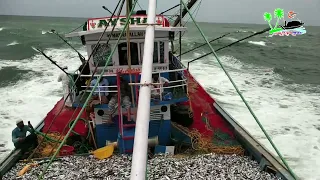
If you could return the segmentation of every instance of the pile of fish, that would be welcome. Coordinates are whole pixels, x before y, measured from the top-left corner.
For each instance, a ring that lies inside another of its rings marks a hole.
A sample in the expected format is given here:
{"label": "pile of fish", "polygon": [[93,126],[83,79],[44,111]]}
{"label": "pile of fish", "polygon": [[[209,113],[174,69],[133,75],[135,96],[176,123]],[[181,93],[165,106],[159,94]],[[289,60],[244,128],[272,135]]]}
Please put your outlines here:
{"label": "pile of fish", "polygon": [[[279,179],[272,175],[260,170],[258,164],[246,157],[234,155],[221,155],[211,154],[191,156],[179,156],[179,157],[162,154],[163,155],[158,155],[148,161],[147,173],[148,179],[161,180],[182,179],[186,180],[205,179],[217,179],[222,180],[227,179],[231,180],[246,179],[273,180]],[[130,179],[131,160],[131,156],[121,155],[116,155],[104,160],[97,160],[91,156],[71,156],[62,158],[52,163],[50,167],[45,174],[44,179],[79,180],[107,179],[110,180]],[[18,163],[2,178],[8,180],[15,179],[32,180],[36,179],[43,169],[48,164],[44,164],[32,168],[24,175],[20,177],[17,177],[17,173],[27,164],[23,163]]]}

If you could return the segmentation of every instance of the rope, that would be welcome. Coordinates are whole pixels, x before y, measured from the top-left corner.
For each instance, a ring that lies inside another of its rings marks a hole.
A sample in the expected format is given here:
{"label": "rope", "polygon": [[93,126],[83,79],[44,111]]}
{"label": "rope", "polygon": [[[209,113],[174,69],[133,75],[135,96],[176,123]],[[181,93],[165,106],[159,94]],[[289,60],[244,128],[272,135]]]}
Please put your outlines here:
{"label": "rope", "polygon": [[[82,68],[79,75],[74,82],[74,86],[69,89],[74,89],[76,84],[76,83],[80,77],[80,76],[85,68],[85,67],[89,61],[89,60],[94,53],[97,48],[97,46],[96,46],[93,51],[90,55],[88,59]],[[61,108],[58,113],[53,119],[50,125],[49,124],[49,129],[47,133],[46,134],[48,133],[51,127],[64,108],[66,101],[64,101],[63,106],[62,104]],[[40,147],[43,142],[42,140],[37,147],[33,152],[28,158],[28,162],[31,159],[38,147]],[[110,21],[108,21],[108,23],[104,31],[100,37],[97,43],[98,45],[100,41],[109,25]],[[115,12],[119,5],[121,1],[122,0],[119,0],[119,1],[111,17],[113,17]],[[91,78],[90,77],[90,82],[97,69],[97,66]],[[71,91],[70,91],[67,96],[67,98],[71,95]],[[72,32],[81,27],[80,25],[79,27],[70,32]],[[66,130],[67,124],[64,128],[63,132],[64,132],[65,128]],[[85,93],[84,93],[80,99],[82,99]],[[108,42],[109,42],[111,35],[108,40]],[[90,84],[89,84],[86,89],[86,91],[89,85],[90,87]],[[72,115],[73,118],[75,112]],[[111,33],[113,32],[114,28],[113,29]],[[118,17],[117,20],[118,22]],[[119,14],[118,15],[119,17]],[[59,139],[60,141],[60,138]]]}
{"label": "rope", "polygon": [[201,151],[207,153],[225,154],[231,154],[244,155],[244,150],[241,145],[231,146],[218,146],[213,144],[212,142],[212,138],[203,136],[199,131],[195,129],[189,130],[189,129],[178,124],[177,123],[171,122],[174,127],[179,130],[183,133],[191,138],[191,148],[197,151]]}
{"label": "rope", "polygon": [[[52,151],[56,152],[58,150],[55,148],[56,144],[60,144],[61,143],[59,140],[60,134],[57,132],[54,133],[49,133],[45,135],[47,136],[38,136],[38,142],[40,141],[42,142],[40,146],[34,152],[34,156],[37,158],[49,157],[50,156]],[[26,161],[29,162],[29,160]]]}
{"label": "rope", "polygon": [[[116,22],[118,21],[119,17],[120,14],[124,4],[124,1],[122,1],[121,7],[119,9],[117,16]],[[92,75],[89,80],[89,81],[90,83],[94,76],[97,71],[98,66],[96,66]],[[119,1],[112,15],[113,18],[114,14],[118,7],[121,1]],[[77,111],[74,111],[69,121],[74,118],[75,112]],[[86,87],[85,92],[87,91],[87,90],[90,86],[90,84],[89,82]],[[67,124],[62,131],[63,134],[68,126],[68,124]],[[111,30],[111,34],[114,32],[115,26],[114,24],[112,31]],[[86,94],[84,93],[83,93],[80,99],[81,100],[84,96]],[[108,39],[107,44],[108,44],[111,37],[111,36]],[[106,27],[107,28],[108,28],[109,24],[109,21]],[[53,153],[53,148],[52,151],[51,153]],[[99,42],[98,40],[97,45]],[[84,107],[87,105],[82,106]],[[61,138],[58,139],[61,140]],[[97,81],[98,82],[101,80]],[[92,92],[94,91],[93,89]],[[70,126],[69,127],[70,129]]]}
{"label": "rope", "polygon": [[[132,83],[131,70],[131,54],[130,33],[130,29],[128,25],[127,28],[126,36],[127,40],[127,59],[129,71],[129,79],[130,83]],[[131,94],[131,99],[133,106],[134,107],[135,107],[134,98],[133,88],[134,87],[130,86]],[[129,18],[129,1],[127,1],[127,18]],[[128,118],[129,119],[131,119],[130,115]],[[122,102],[117,102],[120,103]],[[139,3],[138,4],[139,6]],[[120,95],[120,92],[119,93]]]}
{"label": "rope", "polygon": [[141,11],[143,9],[137,1],[137,4],[139,7]]}
{"label": "rope", "polygon": [[[57,154],[57,152],[59,152],[66,140],[66,136],[67,137],[70,135],[71,131],[74,127],[77,122],[80,118],[80,116],[83,112],[88,103],[90,98],[91,98],[93,93],[102,77],[105,71],[112,56],[116,50],[116,47],[114,47],[106,62],[104,67],[101,72],[99,77],[93,88],[85,102],[84,105],[78,115],[62,142],[53,156],[50,160],[50,161],[44,169],[40,176],[39,175],[38,179],[42,179],[44,175],[44,174],[49,167],[53,161]],[[124,27],[121,32],[116,44],[118,44],[120,40],[123,35],[125,28],[128,26],[130,19],[126,19],[126,22]],[[134,2],[133,7],[129,15],[131,16],[135,7],[137,3],[137,1]]]}
{"label": "rope", "polygon": [[[229,47],[242,41],[249,38],[263,33],[270,30],[270,28],[267,28],[263,30],[255,33],[251,35],[236,41],[225,46],[217,49],[217,50],[214,51],[217,52],[225,48]],[[208,53],[203,55],[192,60],[188,62],[188,67],[189,65],[189,63],[193,62],[197,60],[207,56],[213,53],[211,52]],[[205,44],[207,44],[206,42]]]}
{"label": "rope", "polygon": [[82,24],[78,27],[68,33],[68,34],[75,31],[76,30],[85,25],[85,23]]}
{"label": "rope", "polygon": [[160,13],[160,15],[162,15],[167,12],[181,5],[179,4],[176,5]]}
{"label": "rope", "polygon": [[[177,32],[175,35],[176,37],[179,33],[181,36],[179,36],[179,40],[180,48],[179,46],[180,50],[180,55],[181,53],[181,40],[184,35],[186,32],[183,32],[181,35],[181,32]],[[197,11],[195,16],[197,16],[198,12],[199,11],[202,0],[201,0],[196,9],[194,9],[193,13],[194,15],[195,11]],[[190,18],[189,16],[189,18],[182,26],[183,27],[189,22]],[[183,19],[183,17],[180,21],[180,25],[181,23]],[[173,51],[174,53],[178,50],[177,49]],[[181,8],[180,11],[180,16],[182,16],[181,13]],[[181,27],[181,25],[179,26]]]}
{"label": "rope", "polygon": [[288,170],[292,176],[296,179],[297,179],[295,175],[283,157],[279,151],[262,125],[256,116],[247,102],[236,85],[233,81],[231,77],[224,67],[216,53],[206,37],[201,29],[195,20],[184,2],[182,1],[183,4],[188,13],[192,19],[192,20],[199,31],[201,35],[206,42],[210,48],[215,57],[223,70],[236,90],[239,95],[256,121],[259,126],[271,144],[277,153],[284,164],[288,169]]}
{"label": "rope", "polygon": [[[49,128],[48,132],[58,116],[59,116],[62,110],[64,109],[65,102],[64,100],[63,106],[62,104],[61,108],[56,116],[55,116],[50,125]],[[122,1],[119,1],[112,15],[113,17],[114,15],[114,14],[119,5],[119,3]],[[97,67],[96,67],[94,72],[90,79],[89,80],[91,81],[97,69]],[[68,124],[67,124],[62,131],[63,134],[64,132],[68,126]],[[74,115],[75,115],[75,111],[74,111],[70,119],[70,120],[73,119]],[[34,153],[33,153],[29,156],[28,160],[30,160],[32,157]],[[86,91],[90,85],[91,84],[87,84],[87,86],[85,90]],[[105,29],[105,31],[108,27],[110,22],[109,21]],[[67,99],[71,94],[71,90],[67,96]],[[85,93],[83,94],[82,95],[80,99],[82,99],[84,97]],[[81,74],[84,69],[85,65],[82,69],[81,73],[79,74]],[[77,81],[80,76],[81,75],[79,75],[75,82],[74,83]],[[109,42],[110,38],[110,36],[108,40],[107,44]],[[40,146],[42,142],[38,145],[39,146]],[[111,33],[112,33],[114,29],[113,29]],[[97,45],[99,42],[98,40]],[[88,63],[88,62],[89,61],[85,62]],[[52,151],[54,149],[53,147]],[[119,12],[118,15],[119,17]],[[61,139],[60,137],[59,140]],[[122,9],[121,7],[120,9]],[[100,38],[101,40],[101,37]]]}

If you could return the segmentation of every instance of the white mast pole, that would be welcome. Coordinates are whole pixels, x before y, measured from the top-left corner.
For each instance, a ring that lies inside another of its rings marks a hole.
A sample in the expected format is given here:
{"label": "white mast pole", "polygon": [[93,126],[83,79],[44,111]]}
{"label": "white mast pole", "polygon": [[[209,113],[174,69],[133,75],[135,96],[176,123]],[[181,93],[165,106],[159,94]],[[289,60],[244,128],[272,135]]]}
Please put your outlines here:
{"label": "white mast pole", "polygon": [[[141,85],[139,93],[139,97],[137,115],[135,134],[134,143],[134,147],[132,160],[131,175],[131,180],[145,180],[146,173],[147,159],[148,137],[149,126],[150,114],[150,107],[151,89],[150,85]],[[146,29],[144,45],[144,51],[140,83],[142,84],[144,83],[148,84],[152,82],[152,70],[154,46],[154,33],[155,29],[154,24],[155,24],[156,8],[156,0],[149,0],[149,4],[147,16],[147,23],[148,25]]]}

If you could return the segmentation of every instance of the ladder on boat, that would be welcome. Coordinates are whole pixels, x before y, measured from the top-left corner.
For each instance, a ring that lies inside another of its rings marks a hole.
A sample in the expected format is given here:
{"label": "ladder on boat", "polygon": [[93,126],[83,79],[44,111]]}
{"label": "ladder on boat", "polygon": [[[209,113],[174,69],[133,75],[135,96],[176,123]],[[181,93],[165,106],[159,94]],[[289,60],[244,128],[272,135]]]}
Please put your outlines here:
{"label": "ladder on boat", "polygon": [[135,129],[135,123],[131,118],[132,113],[129,114],[126,122],[133,122],[131,123],[124,123],[123,120],[123,116],[121,100],[120,75],[121,74],[117,73],[117,81],[118,101],[118,109],[119,127],[119,131],[118,140],[120,152],[123,154],[129,154],[133,152],[133,144]]}
{"label": "ladder on boat", "polygon": [[[133,151],[135,132],[136,122],[133,120],[131,120],[131,116],[135,114],[131,110],[130,116],[127,111],[126,113],[128,117],[126,122],[123,121],[123,115],[121,101],[120,77],[120,76],[121,75],[117,74],[117,79],[118,105],[118,119],[119,123],[118,144],[119,149],[122,154],[131,154]],[[153,138],[154,136],[158,136],[159,133],[158,131],[158,133],[150,132],[155,130],[156,128],[159,132],[161,126],[163,118],[163,114],[161,114],[160,110],[151,110],[150,113],[149,120],[153,120],[153,123],[150,123],[149,128],[149,138]],[[137,87],[136,92],[138,89]]]}

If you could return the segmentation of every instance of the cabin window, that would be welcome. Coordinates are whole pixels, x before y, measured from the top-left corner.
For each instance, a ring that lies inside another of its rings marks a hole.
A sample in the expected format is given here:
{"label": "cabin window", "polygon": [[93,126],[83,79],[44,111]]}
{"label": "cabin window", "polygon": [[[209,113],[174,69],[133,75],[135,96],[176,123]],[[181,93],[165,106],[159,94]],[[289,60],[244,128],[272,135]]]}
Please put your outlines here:
{"label": "cabin window", "polygon": [[[101,44],[99,45],[97,50],[96,53],[93,54],[93,59],[94,65],[99,67],[104,66],[105,66],[106,60],[107,62],[109,55],[110,57],[111,52],[111,48],[110,44]],[[112,58],[111,56],[110,62],[109,60],[108,66],[113,66]],[[96,45],[97,44],[95,44],[91,46],[92,50],[93,51]]]}
{"label": "cabin window", "polygon": [[[126,43],[121,43],[118,45],[119,63],[121,65],[128,65],[127,52],[127,43],[125,42]],[[130,49],[131,65],[139,65],[138,47],[138,43],[130,42]]]}
{"label": "cabin window", "polygon": [[[160,41],[158,42],[154,42],[154,48],[153,59],[153,63],[164,63],[164,42]],[[143,55],[144,49],[143,50],[144,46],[144,43],[140,43],[140,64],[142,64]]]}

